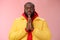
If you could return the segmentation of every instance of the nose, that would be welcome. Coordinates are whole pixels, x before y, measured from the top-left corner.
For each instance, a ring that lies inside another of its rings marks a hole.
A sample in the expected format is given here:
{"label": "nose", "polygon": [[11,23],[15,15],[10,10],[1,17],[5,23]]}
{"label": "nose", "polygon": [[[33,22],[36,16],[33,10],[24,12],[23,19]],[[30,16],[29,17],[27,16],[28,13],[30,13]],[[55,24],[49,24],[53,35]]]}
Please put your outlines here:
{"label": "nose", "polygon": [[28,12],[31,12],[31,9],[28,9]]}

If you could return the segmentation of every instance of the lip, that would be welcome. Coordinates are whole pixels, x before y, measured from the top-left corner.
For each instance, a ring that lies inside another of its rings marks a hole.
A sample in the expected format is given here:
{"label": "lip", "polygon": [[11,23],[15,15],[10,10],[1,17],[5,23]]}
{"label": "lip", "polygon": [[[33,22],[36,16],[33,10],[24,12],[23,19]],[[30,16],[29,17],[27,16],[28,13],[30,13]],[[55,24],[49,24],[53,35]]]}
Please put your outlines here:
{"label": "lip", "polygon": [[27,12],[30,14],[31,14],[31,12]]}
{"label": "lip", "polygon": [[31,14],[31,12],[28,12],[28,14]]}

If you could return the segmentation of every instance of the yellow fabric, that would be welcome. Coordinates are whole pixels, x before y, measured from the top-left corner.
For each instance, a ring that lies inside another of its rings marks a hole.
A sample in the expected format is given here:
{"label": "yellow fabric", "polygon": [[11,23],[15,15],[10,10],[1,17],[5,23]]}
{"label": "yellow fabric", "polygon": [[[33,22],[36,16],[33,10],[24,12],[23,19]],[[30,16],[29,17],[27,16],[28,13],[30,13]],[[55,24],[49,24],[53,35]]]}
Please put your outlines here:
{"label": "yellow fabric", "polygon": [[[33,22],[34,30],[32,33],[32,38],[33,36],[32,40],[50,40],[51,39],[51,35],[49,29],[45,20],[41,18],[37,17],[38,18],[35,18]],[[26,33],[25,28],[27,23],[26,19],[22,16],[22,17],[16,19],[13,24],[9,34],[9,40],[27,40],[27,31]]]}

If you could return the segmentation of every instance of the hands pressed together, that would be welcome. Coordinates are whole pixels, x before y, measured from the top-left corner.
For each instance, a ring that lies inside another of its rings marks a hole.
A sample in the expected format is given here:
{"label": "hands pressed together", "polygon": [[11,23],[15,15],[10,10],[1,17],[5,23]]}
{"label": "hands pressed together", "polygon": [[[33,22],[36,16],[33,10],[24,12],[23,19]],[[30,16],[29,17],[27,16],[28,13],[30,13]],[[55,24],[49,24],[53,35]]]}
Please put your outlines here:
{"label": "hands pressed together", "polygon": [[28,15],[28,20],[26,28],[27,31],[29,32],[33,31],[34,28],[32,22],[30,15]]}

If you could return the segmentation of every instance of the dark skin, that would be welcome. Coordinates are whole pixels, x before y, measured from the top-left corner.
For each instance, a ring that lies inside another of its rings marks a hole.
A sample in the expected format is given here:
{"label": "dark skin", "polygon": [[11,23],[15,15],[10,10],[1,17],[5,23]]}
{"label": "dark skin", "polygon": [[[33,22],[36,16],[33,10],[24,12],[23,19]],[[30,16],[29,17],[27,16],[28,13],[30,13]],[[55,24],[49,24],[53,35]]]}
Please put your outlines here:
{"label": "dark skin", "polygon": [[27,31],[31,32],[34,28],[31,20],[31,16],[34,16],[32,14],[34,13],[35,9],[32,4],[26,4],[24,7],[24,11],[28,17],[28,20],[26,28]]}

